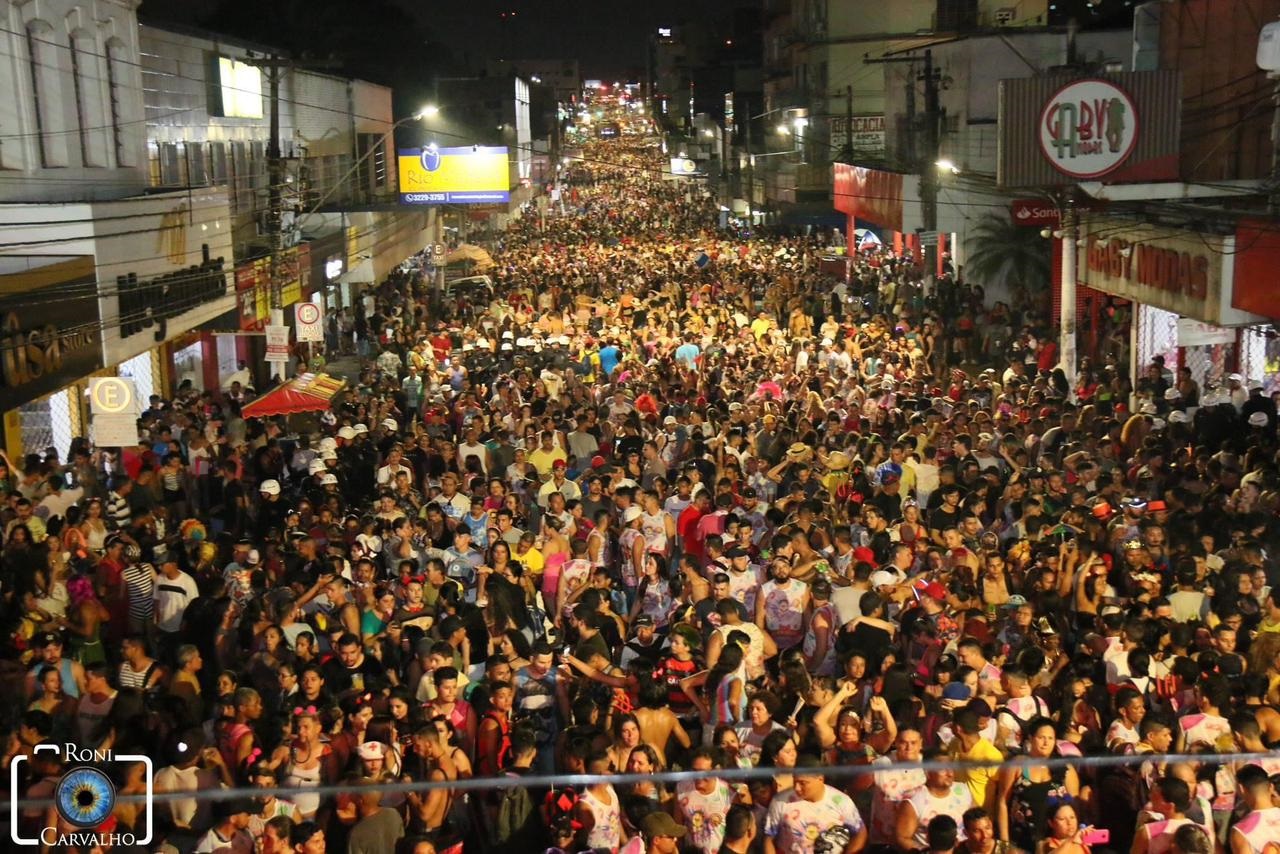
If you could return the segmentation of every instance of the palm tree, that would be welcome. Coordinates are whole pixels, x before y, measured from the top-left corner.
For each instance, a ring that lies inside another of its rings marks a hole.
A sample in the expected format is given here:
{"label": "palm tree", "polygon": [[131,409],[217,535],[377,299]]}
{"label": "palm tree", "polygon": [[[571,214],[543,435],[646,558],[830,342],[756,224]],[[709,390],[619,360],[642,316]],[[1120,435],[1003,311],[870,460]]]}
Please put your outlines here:
{"label": "palm tree", "polygon": [[972,282],[991,284],[1004,279],[1015,285],[1021,285],[1034,292],[1038,286],[1048,286],[1051,275],[1051,242],[1041,237],[1039,230],[1015,225],[1006,215],[986,214],[970,232],[966,243],[967,255],[965,266],[966,279]]}

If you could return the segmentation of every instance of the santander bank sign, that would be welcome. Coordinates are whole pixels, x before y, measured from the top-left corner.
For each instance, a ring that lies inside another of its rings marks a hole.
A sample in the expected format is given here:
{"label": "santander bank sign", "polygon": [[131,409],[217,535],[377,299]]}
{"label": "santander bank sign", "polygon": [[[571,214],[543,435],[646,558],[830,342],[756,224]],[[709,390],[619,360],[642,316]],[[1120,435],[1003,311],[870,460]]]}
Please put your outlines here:
{"label": "santander bank sign", "polygon": [[1071,177],[1085,179],[1100,177],[1121,166],[1133,151],[1138,138],[1138,116],[1134,102],[1127,93],[1111,82],[1103,79],[1091,78],[1072,82],[1059,89],[1046,103],[1040,115],[1038,137],[1042,153],[1055,169]]}
{"label": "santander bank sign", "polygon": [[1060,214],[1058,208],[1052,203],[1045,199],[1013,199],[1010,211],[1012,221],[1016,226],[1033,227],[1056,227],[1060,222]]}

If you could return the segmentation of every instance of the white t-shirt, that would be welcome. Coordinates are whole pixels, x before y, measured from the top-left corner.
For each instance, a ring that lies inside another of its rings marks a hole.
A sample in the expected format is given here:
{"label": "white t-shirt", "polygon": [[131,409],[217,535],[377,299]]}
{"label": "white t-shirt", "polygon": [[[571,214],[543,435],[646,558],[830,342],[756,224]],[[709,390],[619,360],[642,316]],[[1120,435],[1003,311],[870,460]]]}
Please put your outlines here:
{"label": "white t-shirt", "polygon": [[850,837],[857,835],[863,828],[863,822],[852,798],[827,784],[822,796],[816,803],[802,799],[792,789],[773,798],[765,821],[764,833],[773,840],[776,849],[791,854],[814,854],[817,838],[830,829],[842,825],[849,831]]}
{"label": "white t-shirt", "polygon": [[927,829],[930,820],[939,815],[949,815],[955,820],[959,830],[959,839],[964,839],[962,818],[965,811],[973,806],[973,797],[967,784],[955,781],[948,793],[941,797],[934,796],[927,787],[922,786],[909,793],[905,798],[912,806],[919,820],[912,842],[919,848],[928,848]]}
{"label": "white t-shirt", "polygon": [[186,607],[199,596],[198,588],[191,576],[179,570],[177,577],[170,579],[161,572],[156,573],[154,596],[154,612],[158,628],[167,633],[172,633],[180,630]]}
{"label": "white t-shirt", "polygon": [[725,833],[725,819],[733,801],[733,793],[727,783],[717,778],[715,788],[711,794],[705,795],[697,791],[692,782],[680,783],[677,789],[677,803],[689,832],[688,845],[704,854],[717,854],[723,842]]}
{"label": "white t-shirt", "polygon": [[[870,844],[896,845],[896,819],[898,804],[916,789],[925,786],[925,772],[916,768],[895,768],[874,773],[870,837]],[[880,756],[873,761],[872,765],[889,765],[893,760],[888,756]]]}

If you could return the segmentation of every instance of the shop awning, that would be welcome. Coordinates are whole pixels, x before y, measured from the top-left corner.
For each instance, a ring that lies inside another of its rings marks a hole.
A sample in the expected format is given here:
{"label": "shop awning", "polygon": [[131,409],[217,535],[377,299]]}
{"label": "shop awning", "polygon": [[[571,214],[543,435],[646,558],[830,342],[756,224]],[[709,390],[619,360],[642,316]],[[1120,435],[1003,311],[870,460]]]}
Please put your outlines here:
{"label": "shop awning", "polygon": [[447,255],[445,260],[447,265],[469,261],[475,263],[476,269],[483,270],[494,266],[494,261],[490,255],[484,248],[471,244],[463,244]]}
{"label": "shop awning", "polygon": [[299,376],[266,393],[243,407],[242,412],[243,417],[268,417],[327,410],[334,396],[345,387],[346,381],[323,373],[317,374],[307,373]]}

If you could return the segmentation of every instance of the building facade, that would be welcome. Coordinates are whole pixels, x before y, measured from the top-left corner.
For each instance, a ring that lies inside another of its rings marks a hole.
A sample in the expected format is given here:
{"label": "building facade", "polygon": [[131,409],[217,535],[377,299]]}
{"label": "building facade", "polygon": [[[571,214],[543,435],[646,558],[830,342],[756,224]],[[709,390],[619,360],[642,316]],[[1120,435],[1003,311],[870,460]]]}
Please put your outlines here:
{"label": "building facade", "polygon": [[[398,208],[390,136],[395,123],[388,88],[300,69],[262,66],[271,49],[198,33],[138,25],[135,0],[52,0],[5,5],[6,62],[0,65],[0,84],[14,94],[0,105],[0,316],[10,348],[0,378],[5,447],[14,455],[57,447],[64,455],[71,438],[91,432],[84,400],[88,382],[94,375],[132,378],[140,398],[170,394],[185,380],[198,390],[219,388],[243,361],[266,383],[260,330],[275,299],[283,309],[307,296],[335,309],[353,304],[361,286],[379,281],[428,242],[437,227],[433,211]],[[272,187],[270,78],[278,72],[279,181]],[[272,262],[268,213],[277,197],[282,214],[281,254]]]}

